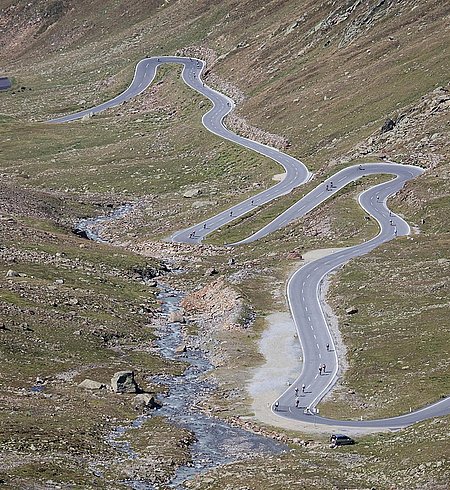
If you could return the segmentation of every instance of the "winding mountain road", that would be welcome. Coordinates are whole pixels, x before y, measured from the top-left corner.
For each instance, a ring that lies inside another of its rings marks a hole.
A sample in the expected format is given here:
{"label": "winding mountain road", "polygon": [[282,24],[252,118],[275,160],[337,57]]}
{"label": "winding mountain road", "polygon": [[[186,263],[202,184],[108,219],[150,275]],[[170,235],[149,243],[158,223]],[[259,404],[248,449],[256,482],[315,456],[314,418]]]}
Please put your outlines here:
{"label": "winding mountain road", "polygon": [[[359,196],[359,203],[365,211],[377,220],[380,228],[379,234],[369,241],[339,251],[305,265],[293,274],[288,283],[287,292],[288,302],[301,344],[303,353],[303,364],[300,376],[279,398],[272,408],[277,415],[303,422],[343,428],[397,429],[425,419],[450,413],[450,396],[417,411],[396,417],[373,420],[334,420],[318,416],[317,405],[337,380],[339,365],[333,339],[324,316],[320,298],[320,290],[324,277],[353,258],[367,253],[384,242],[410,233],[409,225],[399,216],[389,211],[386,204],[387,198],[400,190],[408,180],[418,177],[424,171],[418,167],[387,162],[347,167],[320,184],[292,206],[253,235],[232,245],[238,245],[255,241],[283,227],[314,209],[348,184],[368,175],[389,174],[395,178],[367,190]],[[166,56],[146,58],[138,62],[131,85],[120,95],[98,106],[72,114],[52,119],[49,123],[60,123],[73,121],[121,104],[143,92],[154,80],[159,65],[166,63],[175,63],[183,65],[182,78],[186,84],[212,101],[212,107],[202,118],[203,126],[214,134],[271,158],[284,168],[286,175],[282,181],[252,197],[202,222],[173,234],[170,239],[175,242],[198,243],[206,236],[222,226],[283,195],[309,180],[313,176],[300,161],[273,148],[237,135],[226,128],[223,123],[224,118],[234,107],[233,100],[205,85],[201,77],[205,64],[202,60],[191,58]],[[324,364],[327,368],[320,373],[318,367]],[[299,401],[296,407],[296,388]]]}

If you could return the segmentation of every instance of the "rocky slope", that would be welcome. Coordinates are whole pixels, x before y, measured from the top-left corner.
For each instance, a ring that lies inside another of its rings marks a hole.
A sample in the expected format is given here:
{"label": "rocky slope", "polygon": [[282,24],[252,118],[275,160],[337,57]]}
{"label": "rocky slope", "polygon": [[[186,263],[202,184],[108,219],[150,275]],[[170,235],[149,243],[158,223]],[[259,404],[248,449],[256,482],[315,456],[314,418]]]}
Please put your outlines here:
{"label": "rocky slope", "polygon": [[[139,471],[153,479],[157,468],[166,480],[178,462],[189,460],[188,435],[164,421],[148,427],[136,440],[146,456],[118,472],[123,456],[103,443],[111,428],[135,414],[130,399],[105,392],[89,394],[76,387],[86,376],[103,382],[121,369],[134,369],[140,382],[154,373],[178,372],[180,365],[163,362],[154,350],[154,287],[141,275],[144,270],[162,271],[161,259],[178,272],[164,278],[188,294],[184,305],[195,347],[208,343],[220,390],[203,406],[224,416],[249,415],[244,382],[260,359],[255,347],[265,313],[283,305],[283,290],[288,269],[308,249],[343,245],[369,238],[377,229],[357,208],[354,199],[365,184],[355,186],[303,220],[253,246],[233,251],[218,246],[186,247],[156,240],[272,183],[275,166],[248,152],[243,152],[204,133],[199,122],[208,104],[178,83],[178,70],[163,69],[154,87],[137,100],[91,120],[65,127],[49,127],[34,122],[92,105],[116,94],[129,83],[136,61],[146,55],[182,53],[207,59],[207,82],[232,96],[239,105],[227,124],[244,135],[287,149],[317,173],[311,185],[347,162],[383,158],[421,165],[429,171],[398,195],[392,203],[415,227],[414,241],[390,244],[337,277],[333,297],[351,298],[365,312],[387,311],[390,325],[362,315],[345,326],[346,341],[353,356],[345,395],[326,410],[348,409],[354,400],[381,399],[386,407],[398,408],[402,401],[420,405],[448,390],[448,381],[433,362],[448,357],[445,318],[439,313],[448,309],[448,290],[414,273],[418,261],[427,277],[442,277],[442,258],[448,248],[449,107],[448,84],[449,4],[441,0],[369,0],[321,1],[257,0],[212,2],[191,0],[113,2],[62,0],[0,0],[0,65],[14,83],[12,90],[0,94],[0,137],[2,141],[0,204],[0,302],[3,370],[0,425],[2,454],[1,481],[12,487],[120,487],[120,480]],[[355,448],[332,453],[323,438],[284,457],[236,464],[195,480],[191,488],[270,488],[282,484],[294,488],[332,488],[344,486],[351,488],[445,488],[449,478],[445,418],[416,426],[398,434],[364,438]],[[123,248],[93,244],[72,235],[70,230],[78,218],[102,214],[126,202],[134,206],[126,217],[103,227],[104,236]],[[299,190],[219,233],[220,241],[263,224],[304,192]],[[404,315],[388,306],[392,296],[421,307],[415,322],[429,337],[438,328],[440,341],[417,342],[418,334],[408,333]],[[397,282],[386,276],[383,293],[364,294],[364,282],[374,284],[390,269],[389,256],[398,257]],[[408,361],[400,340],[393,343],[399,323],[410,345]],[[96,476],[92,465],[101,458],[107,463],[104,477]],[[360,341],[358,333],[370,336],[377,332],[377,342]],[[169,450],[163,457],[149,455],[162,445]],[[417,390],[417,375],[428,389]],[[382,370],[385,390],[377,380]],[[398,369],[400,359],[409,370]],[[225,279],[213,277],[213,268]]]}

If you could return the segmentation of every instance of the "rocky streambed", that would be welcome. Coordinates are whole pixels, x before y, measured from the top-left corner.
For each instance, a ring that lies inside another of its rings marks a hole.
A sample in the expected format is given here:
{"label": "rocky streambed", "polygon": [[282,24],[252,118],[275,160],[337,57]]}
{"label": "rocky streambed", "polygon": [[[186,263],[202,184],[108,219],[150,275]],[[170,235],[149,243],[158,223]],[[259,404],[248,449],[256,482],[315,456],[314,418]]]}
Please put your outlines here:
{"label": "rocky streambed", "polygon": [[[178,467],[172,479],[164,484],[164,488],[184,488],[183,483],[191,478],[212,468],[259,455],[278,454],[287,450],[287,446],[273,439],[229,424],[222,420],[203,413],[196,405],[215,390],[214,384],[204,376],[213,368],[202,350],[197,348],[179,348],[186,345],[185,331],[176,314],[183,296],[180,292],[172,290],[169,286],[159,281],[158,285],[159,291],[158,297],[161,305],[160,320],[157,329],[158,340],[156,344],[161,356],[167,359],[187,362],[188,367],[181,376],[154,376],[152,382],[167,387],[167,393],[161,397],[162,407],[147,415],[138,417],[129,427],[117,427],[107,441],[123,454],[124,458],[135,459],[139,458],[139,454],[131,449],[129,445],[120,441],[121,436],[128,430],[138,430],[143,421],[156,415],[165,417],[172,423],[187,430],[193,435],[194,441],[190,446],[190,461],[185,465]],[[78,224],[77,229],[85,231],[88,239],[105,242],[101,237],[101,227],[109,221],[123,217],[129,210],[126,205],[110,215],[84,221]],[[134,490],[147,490],[163,487],[137,476],[126,482]]]}

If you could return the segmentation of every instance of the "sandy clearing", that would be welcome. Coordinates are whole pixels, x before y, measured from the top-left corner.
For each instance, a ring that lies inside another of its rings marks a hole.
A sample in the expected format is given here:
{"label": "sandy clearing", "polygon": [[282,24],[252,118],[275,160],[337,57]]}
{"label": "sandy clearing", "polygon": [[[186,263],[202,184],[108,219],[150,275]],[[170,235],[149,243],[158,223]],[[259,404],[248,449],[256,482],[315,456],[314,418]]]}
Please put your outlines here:
{"label": "sandy clearing", "polygon": [[[265,363],[254,370],[253,377],[248,384],[247,389],[252,399],[252,408],[255,420],[274,426],[290,430],[297,430],[301,432],[312,432],[327,433],[344,430],[338,426],[334,427],[306,424],[281,417],[271,412],[271,405],[276,399],[287,387],[288,383],[292,383],[301,372],[301,350],[290,314],[288,311],[272,313],[266,317],[268,327],[263,333],[259,342],[259,350],[265,358]],[[346,349],[341,339],[336,318],[330,307],[326,304],[325,313],[339,354],[340,364],[340,376],[346,366],[345,357]],[[340,250],[339,248],[313,250],[304,254],[303,259],[295,264],[294,271],[302,265]],[[360,434],[373,432],[373,429],[366,429],[350,430],[346,428],[345,433]],[[322,299],[328,288],[328,282],[324,283],[321,291]]]}

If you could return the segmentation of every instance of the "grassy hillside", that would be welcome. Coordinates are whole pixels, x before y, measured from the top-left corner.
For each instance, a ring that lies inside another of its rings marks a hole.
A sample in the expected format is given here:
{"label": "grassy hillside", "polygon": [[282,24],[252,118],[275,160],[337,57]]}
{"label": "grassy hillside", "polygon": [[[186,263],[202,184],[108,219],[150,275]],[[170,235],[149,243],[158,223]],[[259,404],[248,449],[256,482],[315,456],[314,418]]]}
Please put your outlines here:
{"label": "grassy hillside", "polygon": [[[152,255],[172,260],[174,248],[160,249],[154,242],[272,184],[272,175],[280,171],[271,161],[211,136],[200,124],[209,103],[182,85],[177,67],[162,68],[153,87],[134,101],[86,121],[61,126],[41,124],[53,116],[93,106],[127,87],[137,61],[146,55],[183,53],[208,60],[206,81],[236,99],[243,134],[254,135],[253,126],[288,143],[287,152],[303,160],[316,175],[311,183],[211,236],[214,247],[175,249],[185,273],[170,279],[181,289],[193,290],[211,280],[203,272],[212,265],[232,280],[256,318],[251,330],[218,332],[226,365],[215,373],[223,389],[211,402],[225,416],[248,413],[248,400],[242,386],[259,360],[255,340],[264,326],[263,315],[284,307],[284,284],[294,258],[310,249],[353,244],[372,236],[378,230],[359,208],[355,196],[375,179],[351,186],[315,212],[258,243],[234,251],[235,265],[227,265],[230,253],[219,245],[249,234],[291,204],[325,176],[352,162],[388,159],[421,165],[428,170],[392,200],[392,205],[414,227],[413,239],[397,240],[350,264],[333,277],[328,299],[337,311],[348,352],[349,369],[323,411],[335,415],[350,410],[354,417],[390,415],[428,403],[449,392],[448,268],[449,162],[449,3],[441,0],[328,1],[188,0],[146,1],[0,0],[0,74],[13,78],[13,89],[0,94],[0,300],[2,349],[1,481],[17,489],[48,481],[91,487],[118,488],[125,474],[114,470],[115,451],[102,442],[110,429],[134,414],[127,402],[116,403],[111,393],[89,396],[75,387],[85,376],[107,381],[115,370],[133,367],[141,380],[154,373],[179,372],[182,368],[140,348],[153,342],[152,317],[157,307],[154,288],[142,285],[135,270],[163,267]],[[449,417],[392,435],[367,437],[353,449],[337,454],[327,449],[325,438],[266,464],[243,462],[198,479],[191,488],[222,488],[252,473],[248,488],[273,488],[281,483],[292,488],[444,488],[449,477],[445,432]],[[147,252],[148,258],[125,249],[86,242],[70,232],[81,217],[97,215],[126,202],[134,205],[131,215],[107,232],[116,241]],[[136,437],[138,446],[171,439],[166,460],[158,460],[165,480],[179,461],[186,461],[189,453],[178,443],[187,435],[165,421],[155,421]],[[94,477],[91,464],[102,457],[106,462],[105,478]],[[356,304],[361,312],[349,320],[341,305]],[[392,132],[379,132],[388,116],[396,123]],[[181,197],[190,188],[203,192],[195,200]],[[37,377],[45,382],[45,392],[32,392]],[[237,391],[240,398],[222,396]]]}

